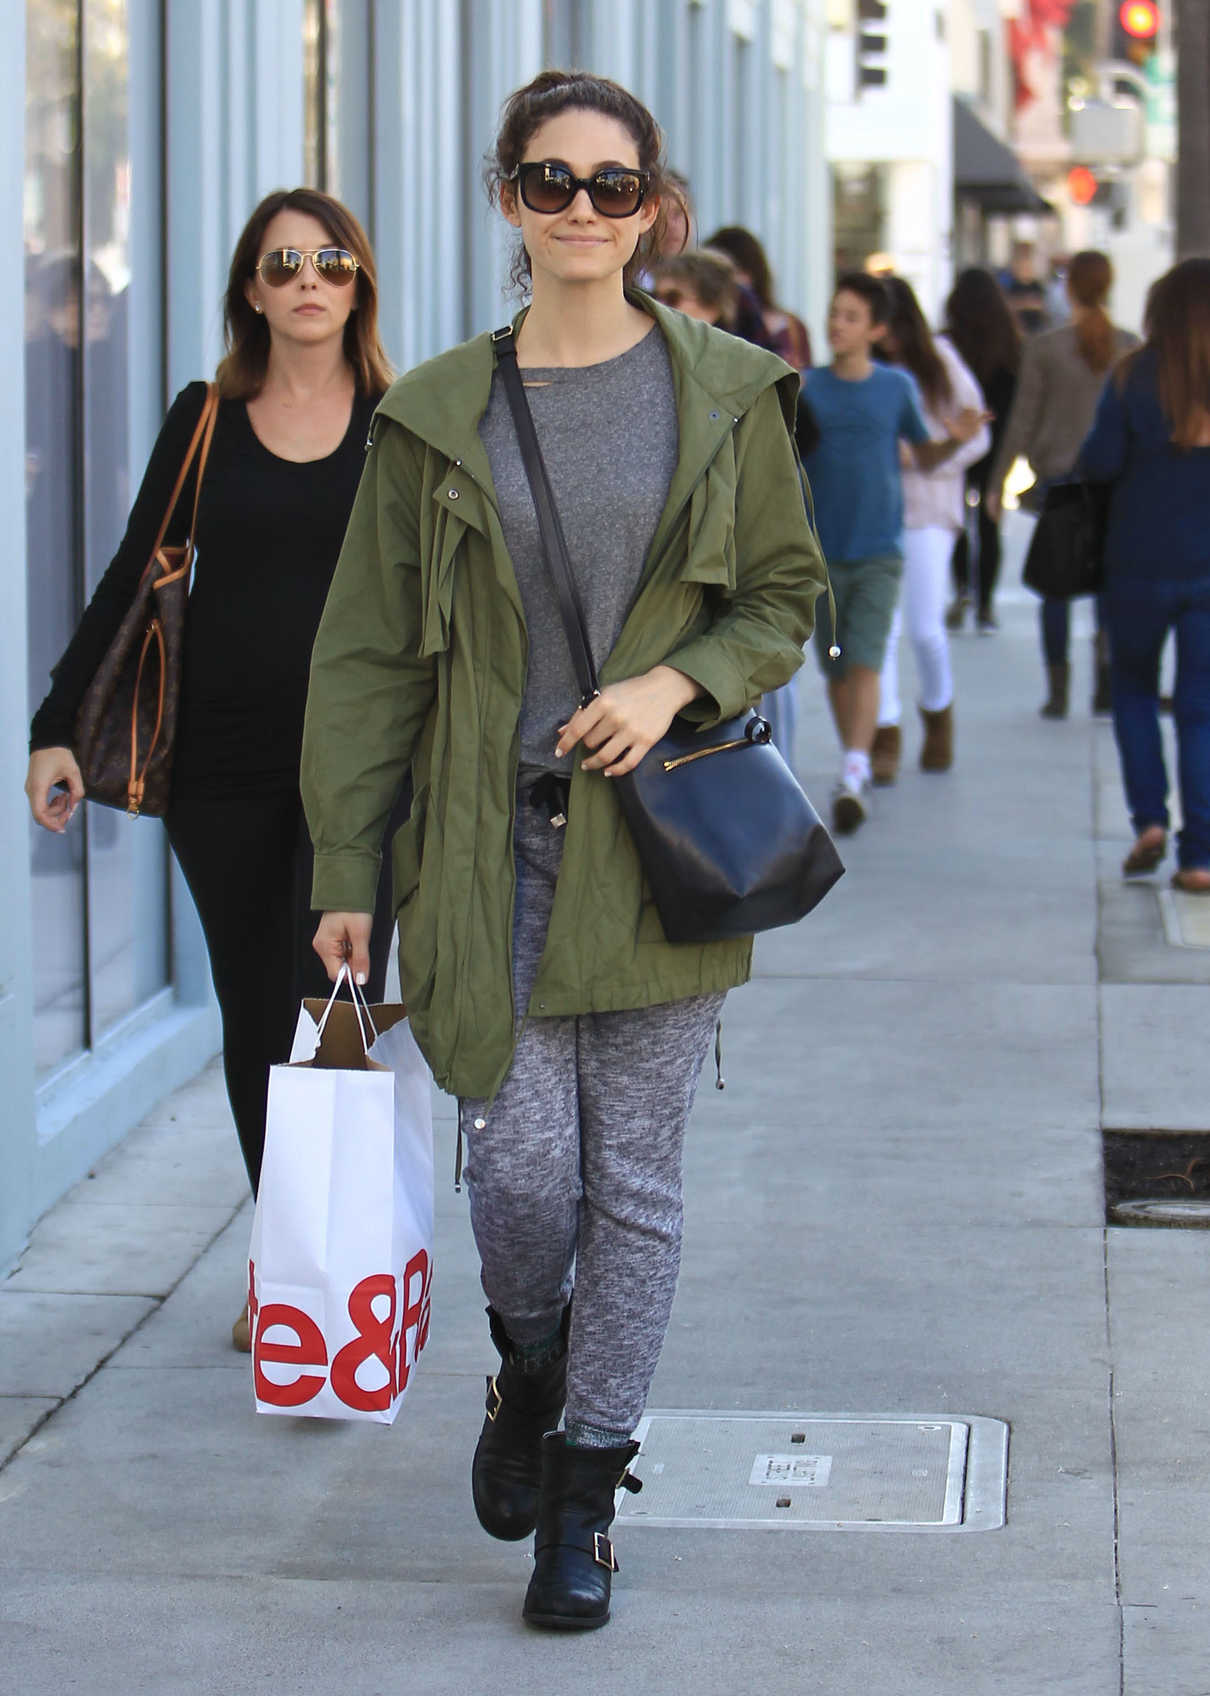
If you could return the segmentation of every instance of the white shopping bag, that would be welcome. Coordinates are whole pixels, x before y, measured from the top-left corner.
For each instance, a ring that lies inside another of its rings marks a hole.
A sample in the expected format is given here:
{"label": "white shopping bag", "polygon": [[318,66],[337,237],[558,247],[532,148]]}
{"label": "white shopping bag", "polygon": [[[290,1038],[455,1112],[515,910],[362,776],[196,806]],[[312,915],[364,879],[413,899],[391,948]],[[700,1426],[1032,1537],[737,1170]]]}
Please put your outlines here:
{"label": "white shopping bag", "polygon": [[249,1254],[249,1298],[256,1407],[259,1412],[393,1423],[428,1335],[431,1298],[433,1227],[431,1080],[401,1006],[366,1006],[349,978],[353,1001],[336,1001],[347,967],[328,1001],[303,1002],[289,1063],[271,1067],[264,1157]]}

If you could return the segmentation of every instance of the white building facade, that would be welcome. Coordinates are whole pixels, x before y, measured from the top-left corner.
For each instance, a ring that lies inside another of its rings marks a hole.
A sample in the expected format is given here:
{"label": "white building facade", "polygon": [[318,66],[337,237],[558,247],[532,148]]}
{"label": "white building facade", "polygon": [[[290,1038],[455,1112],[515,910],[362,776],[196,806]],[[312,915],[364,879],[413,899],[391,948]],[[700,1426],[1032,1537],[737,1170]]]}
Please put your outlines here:
{"label": "white building facade", "polygon": [[829,190],[823,139],[824,0],[270,0],[0,0],[6,52],[0,65],[4,157],[24,164],[0,185],[0,227],[24,253],[22,297],[0,316],[0,370],[11,403],[0,416],[0,504],[9,541],[0,626],[0,873],[11,904],[0,938],[0,1071],[7,1089],[0,1125],[0,1272],[15,1259],[34,1220],[160,1099],[216,1053],[219,1031],[199,927],[158,825],[86,807],[63,839],[34,829],[22,793],[27,725],[54,662],[112,553],[168,400],[187,381],[213,370],[221,348],[221,301],[232,244],[257,198],[272,188],[311,181],[345,199],[366,225],[378,255],[384,343],[400,370],[505,317],[503,234],[484,204],[480,169],[504,95],[546,64],[579,64],[627,82],[652,108],[668,134],[670,161],[691,179],[702,232],[724,222],[748,225],[767,245],[783,301],[820,330],[830,279]]}
{"label": "white building facade", "polygon": [[[834,176],[837,216],[837,268],[860,268],[878,254],[913,285],[927,316],[931,316],[948,289],[952,270],[953,184],[950,49],[947,6],[940,0],[886,0],[885,16],[862,19],[858,0],[834,0],[830,16],[827,151]],[[882,85],[860,86],[857,43],[863,34],[885,39],[885,52],[865,58],[885,74]],[[846,231],[845,202],[856,209]]]}

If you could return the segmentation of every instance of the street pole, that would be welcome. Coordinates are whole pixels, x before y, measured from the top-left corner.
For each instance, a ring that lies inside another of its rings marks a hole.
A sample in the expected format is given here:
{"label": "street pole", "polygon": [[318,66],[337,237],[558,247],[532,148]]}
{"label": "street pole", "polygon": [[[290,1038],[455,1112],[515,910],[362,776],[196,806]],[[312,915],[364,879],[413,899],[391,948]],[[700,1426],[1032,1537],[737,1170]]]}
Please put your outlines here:
{"label": "street pole", "polygon": [[1175,16],[1176,36],[1177,112],[1178,153],[1177,164],[1177,259],[1210,255],[1210,109],[1207,90],[1210,85],[1210,3],[1206,0],[1176,0]]}

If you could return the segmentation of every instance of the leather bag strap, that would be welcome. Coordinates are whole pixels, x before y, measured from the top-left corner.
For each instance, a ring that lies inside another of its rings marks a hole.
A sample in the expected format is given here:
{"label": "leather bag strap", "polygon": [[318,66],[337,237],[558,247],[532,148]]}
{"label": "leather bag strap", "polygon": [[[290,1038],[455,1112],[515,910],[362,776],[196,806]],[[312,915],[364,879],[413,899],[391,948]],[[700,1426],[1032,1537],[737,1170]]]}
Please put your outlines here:
{"label": "leather bag strap", "polygon": [[191,468],[201,449],[189,533],[191,544],[195,530],[202,479],[217,418],[219,399],[216,385],[211,383],[207,385],[207,396],[164,513],[146,569],[150,571],[155,566],[170,523]]}
{"label": "leather bag strap", "polygon": [[569,646],[583,706],[600,693],[584,612],[577,588],[560,519],[518,367],[513,331],[507,326],[492,333],[493,348],[513,418],[523,460],[534,501],[543,551]]}

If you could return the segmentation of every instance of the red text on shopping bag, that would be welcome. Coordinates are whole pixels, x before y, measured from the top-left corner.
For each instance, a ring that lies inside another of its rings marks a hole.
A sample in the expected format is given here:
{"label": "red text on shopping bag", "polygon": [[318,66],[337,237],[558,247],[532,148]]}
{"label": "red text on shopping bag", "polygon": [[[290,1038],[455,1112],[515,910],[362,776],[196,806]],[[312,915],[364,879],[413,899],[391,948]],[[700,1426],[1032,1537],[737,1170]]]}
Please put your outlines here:
{"label": "red text on shopping bag", "polygon": [[[249,1262],[249,1304],[255,1389],[258,1400],[279,1407],[300,1407],[313,1400],[329,1379],[333,1393],[352,1410],[369,1413],[385,1410],[406,1388],[413,1368],[430,1335],[432,1264],[423,1248],[406,1265],[402,1279],[403,1305],[399,1312],[396,1278],[390,1274],[371,1275],[358,1282],[349,1296],[347,1310],[356,1334],[330,1358],[328,1342],[316,1321],[293,1304],[258,1302],[255,1263]],[[385,1381],[368,1390],[358,1381],[359,1371],[371,1361],[378,1363]],[[297,1376],[283,1384],[264,1375],[264,1365],[290,1366]],[[294,1334],[290,1339],[265,1334],[279,1327]]]}

